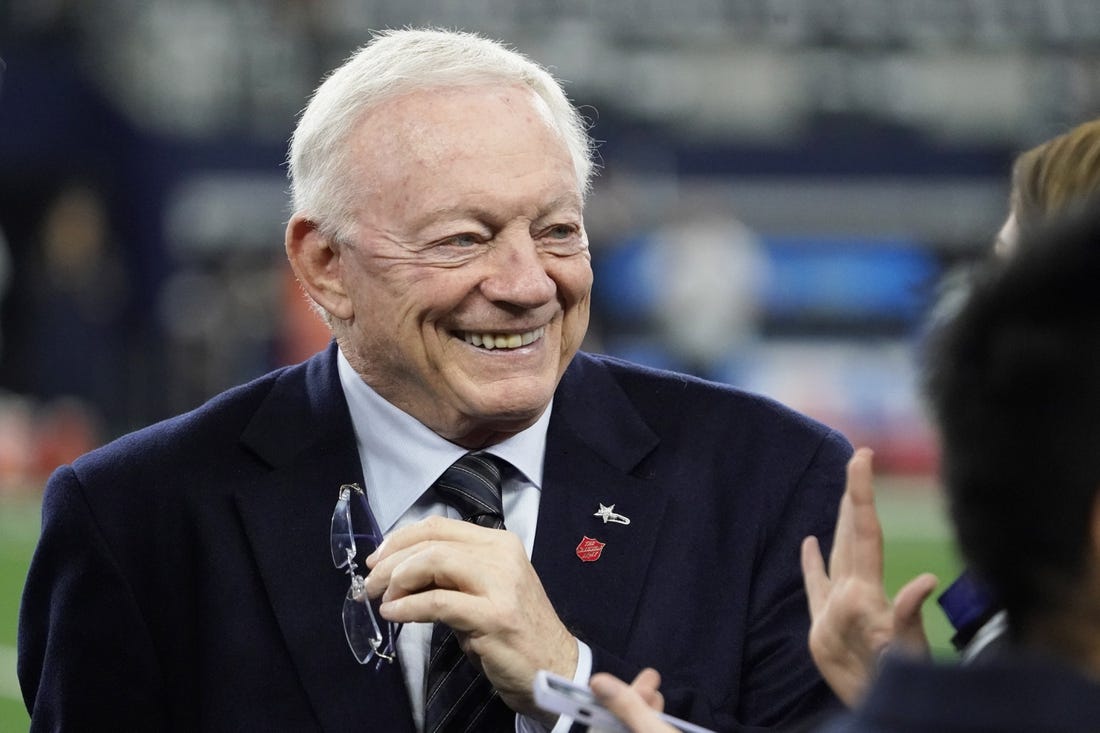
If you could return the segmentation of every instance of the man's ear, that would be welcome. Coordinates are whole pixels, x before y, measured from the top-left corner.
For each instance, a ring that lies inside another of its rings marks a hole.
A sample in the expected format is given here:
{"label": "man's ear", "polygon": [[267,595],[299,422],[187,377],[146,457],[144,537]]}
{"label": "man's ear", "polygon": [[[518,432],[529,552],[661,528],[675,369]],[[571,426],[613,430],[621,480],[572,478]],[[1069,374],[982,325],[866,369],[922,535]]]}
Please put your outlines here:
{"label": "man's ear", "polygon": [[353,306],[345,286],[340,247],[321,231],[317,223],[297,212],[288,223],[285,235],[285,248],[292,268],[299,282],[314,301],[334,317],[347,320],[353,315]]}

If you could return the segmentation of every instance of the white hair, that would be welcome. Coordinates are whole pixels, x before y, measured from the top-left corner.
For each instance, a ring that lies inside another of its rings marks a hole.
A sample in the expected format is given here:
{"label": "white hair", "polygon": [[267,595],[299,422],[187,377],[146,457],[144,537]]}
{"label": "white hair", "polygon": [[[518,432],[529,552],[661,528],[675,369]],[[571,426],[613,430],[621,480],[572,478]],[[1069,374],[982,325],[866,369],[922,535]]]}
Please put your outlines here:
{"label": "white hair", "polygon": [[287,163],[294,209],[311,217],[327,235],[339,240],[348,238],[353,196],[362,196],[362,191],[351,189],[346,143],[358,122],[369,109],[390,98],[416,90],[493,83],[528,86],[548,107],[551,119],[570,151],[582,195],[587,193],[593,169],[593,146],[585,122],[552,75],[527,57],[495,41],[467,32],[404,29],[380,32],[328,76],[315,91],[301,117],[291,139]]}

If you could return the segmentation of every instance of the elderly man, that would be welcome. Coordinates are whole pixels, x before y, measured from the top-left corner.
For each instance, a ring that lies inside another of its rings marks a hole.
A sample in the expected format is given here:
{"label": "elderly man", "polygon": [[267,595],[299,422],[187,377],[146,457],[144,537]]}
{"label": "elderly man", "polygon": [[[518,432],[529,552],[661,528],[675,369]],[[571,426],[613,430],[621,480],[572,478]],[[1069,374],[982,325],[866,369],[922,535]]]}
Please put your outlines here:
{"label": "elderly man", "polygon": [[833,704],[806,651],[807,611],[798,568],[799,540],[831,531],[850,447],[839,434],[767,400],[723,386],[578,352],[588,321],[592,274],[582,212],[593,161],[584,123],[551,76],[521,55],[472,34],[409,30],[381,34],[325,79],[300,120],[289,152],[295,211],[287,226],[286,247],[293,271],[334,334],[334,345],[302,364],[274,372],[177,418],[128,436],[57,471],[45,495],[43,535],[27,581],[21,617],[19,674],[35,729],[74,723],[84,727],[282,730],[472,731],[568,727],[536,709],[530,692],[536,669],[545,668],[583,682],[596,670],[631,676],[648,663],[668,670],[668,709],[715,728],[779,726]]}

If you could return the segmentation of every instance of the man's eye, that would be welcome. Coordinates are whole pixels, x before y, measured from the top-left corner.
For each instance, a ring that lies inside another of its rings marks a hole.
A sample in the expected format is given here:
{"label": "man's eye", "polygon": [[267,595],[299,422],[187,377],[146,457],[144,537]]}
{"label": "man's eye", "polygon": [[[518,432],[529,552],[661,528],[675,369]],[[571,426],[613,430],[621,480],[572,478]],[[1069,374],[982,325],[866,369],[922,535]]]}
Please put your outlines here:
{"label": "man's eye", "polygon": [[441,244],[445,245],[461,247],[469,247],[477,245],[481,242],[481,238],[474,234],[462,234],[449,237],[441,241]]}
{"label": "man's eye", "polygon": [[572,226],[563,224],[561,225],[555,225],[544,231],[544,236],[551,239],[566,239],[570,237],[575,233],[575,228]]}

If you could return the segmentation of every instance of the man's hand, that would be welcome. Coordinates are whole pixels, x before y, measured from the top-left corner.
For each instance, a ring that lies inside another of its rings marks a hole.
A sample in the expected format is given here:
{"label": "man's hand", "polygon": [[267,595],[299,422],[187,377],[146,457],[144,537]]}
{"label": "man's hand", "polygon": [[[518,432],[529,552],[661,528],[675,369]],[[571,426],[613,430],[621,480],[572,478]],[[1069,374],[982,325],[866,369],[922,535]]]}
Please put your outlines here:
{"label": "man's hand", "polygon": [[634,733],[676,733],[675,728],[657,718],[656,713],[663,710],[663,698],[658,690],[661,680],[659,674],[653,668],[646,668],[640,672],[630,686],[616,677],[606,673],[599,673],[592,676],[590,686],[598,701],[619,718]]}
{"label": "man's hand", "polygon": [[383,617],[394,622],[443,622],[455,630],[464,652],[480,665],[507,705],[518,712],[552,723],[555,718],[536,706],[531,693],[536,670],[547,669],[571,679],[577,665],[577,642],[555,613],[517,535],[503,530],[488,529],[467,522],[435,516],[394,531],[366,561],[371,570],[367,578],[367,596],[383,599],[380,608]]}
{"label": "man's hand", "polygon": [[921,606],[937,585],[936,577],[928,573],[920,575],[901,588],[891,604],[883,584],[883,534],[874,503],[870,449],[860,448],[849,461],[846,490],[842,499],[827,573],[816,537],[807,537],[803,542],[801,556],[803,575],[812,618],[809,640],[811,654],[823,677],[846,705],[853,706],[862,698],[874,676],[879,656],[888,645],[916,655],[928,655],[929,648],[921,616]]}

